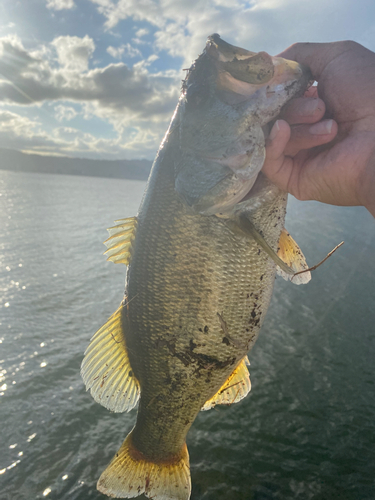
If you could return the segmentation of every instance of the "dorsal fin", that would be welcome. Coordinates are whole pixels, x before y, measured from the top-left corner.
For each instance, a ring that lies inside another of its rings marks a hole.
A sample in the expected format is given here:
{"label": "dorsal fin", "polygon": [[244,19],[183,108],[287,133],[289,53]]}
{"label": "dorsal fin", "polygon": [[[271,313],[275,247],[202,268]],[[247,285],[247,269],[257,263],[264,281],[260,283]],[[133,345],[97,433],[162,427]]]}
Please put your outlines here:
{"label": "dorsal fin", "polygon": [[137,217],[132,217],[130,218],[116,220],[116,225],[107,229],[110,236],[104,243],[107,247],[107,250],[103,253],[108,256],[107,260],[116,263],[122,263],[126,265],[130,264],[132,246],[135,236],[137,224]]}
{"label": "dorsal fin", "polygon": [[129,411],[136,405],[139,398],[140,390],[139,383],[134,374],[130,365],[124,335],[122,314],[123,308],[123,303],[101,328],[93,336],[85,353],[81,368],[81,374],[87,389],[91,394],[94,400],[113,412],[120,412]]}
{"label": "dorsal fin", "polygon": [[[284,227],[279,240],[279,248],[277,253],[281,260],[287,264],[296,273],[309,268],[302,252],[298,245]],[[294,276],[286,274],[278,265],[276,269],[278,274],[288,281],[289,280],[296,285],[308,283],[311,279],[311,275],[310,271]]]}
{"label": "dorsal fin", "polygon": [[246,355],[241,361],[216,394],[206,402],[202,408],[202,410],[208,410],[219,404],[227,404],[229,405],[240,401],[250,392],[251,388],[250,376],[246,365],[249,365],[249,361]]}

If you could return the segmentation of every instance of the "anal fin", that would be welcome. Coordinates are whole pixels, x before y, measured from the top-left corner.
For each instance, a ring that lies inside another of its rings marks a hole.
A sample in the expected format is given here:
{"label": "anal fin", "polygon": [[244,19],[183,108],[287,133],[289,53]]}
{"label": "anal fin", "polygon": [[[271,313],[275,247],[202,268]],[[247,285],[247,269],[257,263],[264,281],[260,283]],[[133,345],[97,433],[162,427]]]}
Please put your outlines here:
{"label": "anal fin", "polygon": [[140,386],[130,365],[124,334],[122,313],[123,313],[123,303],[101,328],[93,336],[87,349],[81,367],[81,375],[88,391],[89,389],[94,400],[113,412],[120,412],[129,411],[137,404],[140,393]]}
{"label": "anal fin", "polygon": [[[280,259],[284,262],[296,273],[308,269],[306,261],[301,249],[284,227],[279,238],[279,248],[277,253]],[[289,280],[296,285],[308,283],[311,279],[311,275],[310,271],[299,274],[295,276],[291,276],[283,271],[278,265],[276,269],[278,274],[288,281]]]}
{"label": "anal fin", "polygon": [[108,496],[118,498],[132,498],[144,494],[152,500],[186,500],[190,499],[191,485],[189,463],[189,456],[185,443],[179,455],[160,462],[150,461],[139,451],[134,446],[132,440],[132,432],[127,437],[111,462],[101,475],[97,484],[97,489]]}
{"label": "anal fin", "polygon": [[137,224],[137,217],[130,217],[132,218],[121,219],[114,222],[119,223],[112,227],[108,228],[109,238],[103,243],[107,246],[107,250],[104,252],[107,256],[107,260],[116,263],[122,263],[126,265],[130,263],[131,258],[132,246],[135,236]]}
{"label": "anal fin", "polygon": [[216,394],[206,402],[202,408],[202,410],[208,410],[219,404],[225,404],[229,405],[238,402],[248,395],[251,389],[251,383],[249,373],[247,366],[250,363],[246,355],[241,361]]}

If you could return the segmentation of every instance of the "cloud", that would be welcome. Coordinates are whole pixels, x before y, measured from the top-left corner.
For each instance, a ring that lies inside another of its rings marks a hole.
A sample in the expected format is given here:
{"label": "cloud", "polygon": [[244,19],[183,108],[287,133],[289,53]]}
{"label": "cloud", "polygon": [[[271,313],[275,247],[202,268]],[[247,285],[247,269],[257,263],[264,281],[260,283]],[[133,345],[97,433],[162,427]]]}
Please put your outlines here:
{"label": "cloud", "polygon": [[0,26],[0,31],[4,31],[9,30],[15,28],[16,24],[13,22],[8,22],[7,24],[1,25]]}
{"label": "cloud", "polygon": [[87,35],[82,38],[75,36],[61,36],[53,40],[52,44],[55,48],[58,56],[58,60],[61,66],[69,70],[82,71],[87,70],[89,61],[95,49],[95,45],[92,39]]}
{"label": "cloud", "polygon": [[[175,71],[149,73],[148,66],[158,58],[153,54],[130,67],[120,62],[90,69],[89,62],[95,50],[94,41],[88,37],[58,37],[48,46],[40,46],[35,50],[27,50],[17,36],[0,37],[0,103],[2,107],[0,144],[7,146],[5,134],[11,139],[7,147],[30,150],[35,146],[36,150],[45,147],[45,152],[54,151],[62,154],[91,156],[100,155],[107,157],[153,157],[165,131],[178,99],[181,75]],[[34,121],[6,109],[7,105],[17,110],[33,107],[37,110],[45,102],[54,103],[54,118],[60,122],[68,121],[76,117],[78,113],[69,103],[80,103],[85,120],[97,117],[113,127],[113,138],[104,140],[70,127],[55,127],[51,133],[51,127],[43,127],[41,121]]]}
{"label": "cloud", "polygon": [[178,98],[178,74],[171,72],[165,75],[149,73],[146,67],[149,63],[140,61],[131,68],[123,63],[110,64],[102,68],[88,69],[88,61],[95,48],[93,41],[87,35],[83,38],[66,36],[55,39],[52,43],[57,52],[57,60],[47,58],[49,51],[38,51],[47,55],[43,58],[27,51],[17,37],[0,37],[0,102],[27,105],[49,101],[63,100],[84,103],[90,103],[100,116],[113,116],[118,121],[126,122],[131,120],[164,121],[171,112]]}
{"label": "cloud", "polygon": [[135,34],[136,34],[136,36],[140,38],[148,34],[150,30],[143,28],[138,30],[137,30]]}
{"label": "cloud", "polygon": [[77,112],[73,107],[66,106],[62,105],[58,105],[54,108],[55,112],[55,116],[58,121],[69,121],[76,117],[78,113]]}
{"label": "cloud", "polygon": [[0,147],[12,148],[17,149],[37,148],[41,146],[45,148],[54,148],[54,141],[49,138],[47,133],[43,130],[39,121],[31,120],[28,118],[7,110],[0,110]]}
{"label": "cloud", "polygon": [[109,46],[107,49],[107,51],[113,58],[120,59],[124,56],[133,58],[138,56],[141,57],[142,55],[139,49],[135,48],[130,45],[130,43],[128,43],[120,46],[116,48],[117,47]]}
{"label": "cloud", "polygon": [[118,24],[119,20],[130,18],[132,18],[137,21],[140,20],[147,20],[152,24],[158,26],[164,26],[163,10],[165,10],[156,2],[152,0],[120,0],[115,3],[110,0],[91,0],[91,2],[97,5],[98,11],[106,17],[105,27],[108,29],[112,28]]}
{"label": "cloud", "polygon": [[47,0],[47,4],[46,6],[47,8],[56,10],[71,9],[75,7],[74,1],[72,0]]}
{"label": "cloud", "polygon": [[26,117],[23,117],[17,114],[7,110],[0,110],[0,130],[2,133],[7,132],[12,132],[16,135],[20,135],[29,136],[33,134],[33,130],[36,126],[40,125],[40,123],[33,121]]}
{"label": "cloud", "polygon": [[6,75],[7,78],[11,79],[30,66],[39,62],[39,59],[34,57],[28,52],[24,48],[20,39],[15,35],[8,35],[0,39],[0,76]]}
{"label": "cloud", "polygon": [[[105,25],[106,29],[113,29],[120,21],[130,17],[136,20],[147,22],[156,29],[154,34],[155,48],[159,51],[165,51],[172,56],[182,58],[184,68],[192,62],[202,50],[207,36],[214,32],[218,32],[225,37],[226,35],[233,40],[233,35],[239,32],[242,26],[242,35],[247,30],[247,37],[258,30],[253,29],[254,23],[250,12],[253,7],[260,2],[274,2],[282,0],[255,0],[251,2],[232,1],[229,8],[227,2],[220,0],[191,0],[187,2],[183,0],[120,0],[116,1],[110,0],[89,0],[97,6],[97,10],[106,18]],[[133,43],[142,43],[141,36],[136,33],[137,37],[133,39]]]}
{"label": "cloud", "polygon": [[0,147],[12,148],[29,152],[33,151],[38,153],[57,154],[68,156],[78,156],[90,158],[123,158],[127,159],[136,158],[154,157],[156,152],[156,145],[160,140],[160,132],[157,124],[151,124],[150,128],[142,127],[135,127],[130,133],[125,130],[119,131],[111,138],[105,139],[72,127],[60,126],[48,130],[44,130],[41,122],[37,120],[32,120],[28,118],[7,110],[0,110]]}
{"label": "cloud", "polygon": [[[123,20],[131,18],[135,21],[148,22],[152,28],[156,50],[165,51],[172,56],[183,58],[183,68],[191,63],[202,50],[207,36],[216,32],[229,41],[254,51],[264,50],[272,54],[277,53],[296,41],[305,41],[318,42],[360,38],[365,26],[369,24],[364,17],[359,15],[359,5],[349,0],[315,0],[313,10],[310,3],[297,0],[234,0],[229,2],[222,0],[144,0],[90,0],[105,19],[104,25],[106,29],[113,29]],[[371,37],[371,48],[375,49],[375,38]],[[138,36],[132,41],[139,44],[142,37]],[[359,0],[365,9],[366,2]]]}

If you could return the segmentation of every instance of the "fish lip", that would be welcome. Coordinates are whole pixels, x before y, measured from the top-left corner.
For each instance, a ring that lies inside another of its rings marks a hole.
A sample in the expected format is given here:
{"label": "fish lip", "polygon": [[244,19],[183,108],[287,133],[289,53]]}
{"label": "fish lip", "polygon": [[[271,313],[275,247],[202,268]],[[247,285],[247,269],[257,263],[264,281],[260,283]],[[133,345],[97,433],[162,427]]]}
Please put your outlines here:
{"label": "fish lip", "polygon": [[266,94],[268,98],[280,90],[280,86],[286,87],[291,86],[302,80],[309,81],[311,78],[311,74],[308,68],[296,62],[279,57],[274,57],[263,51],[256,53],[230,44],[221,39],[220,35],[215,33],[209,36],[207,40],[205,51],[206,56],[212,61],[217,70],[216,83],[217,90],[242,96],[244,99],[248,98],[256,92],[264,87],[266,88]]}
{"label": "fish lip", "polygon": [[243,48],[232,45],[222,39],[219,34],[215,33],[207,37],[207,39],[205,51],[209,56],[222,62],[231,62],[236,59],[237,60],[241,60],[246,59],[252,56],[256,55],[256,53]]}

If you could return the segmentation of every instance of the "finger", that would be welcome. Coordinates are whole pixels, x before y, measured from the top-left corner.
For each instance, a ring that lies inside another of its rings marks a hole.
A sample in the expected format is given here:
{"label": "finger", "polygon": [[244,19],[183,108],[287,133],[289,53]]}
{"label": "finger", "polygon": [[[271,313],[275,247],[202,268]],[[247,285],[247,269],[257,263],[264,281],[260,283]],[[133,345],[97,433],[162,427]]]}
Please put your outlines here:
{"label": "finger", "polygon": [[281,113],[280,117],[285,120],[291,125],[305,123],[313,123],[317,122],[323,118],[325,111],[325,103],[320,99],[308,97],[299,97],[291,100]]}
{"label": "finger", "polygon": [[291,130],[287,122],[283,120],[277,120],[274,124],[272,128],[269,136],[266,142],[266,161],[273,162],[278,161],[283,155],[284,150],[290,139],[291,134]]}
{"label": "finger", "polygon": [[[267,149],[266,151],[266,159],[263,166],[262,171],[268,178],[271,182],[277,185],[280,189],[284,191],[289,192],[289,185],[290,179],[294,170],[294,159],[289,156],[279,155],[277,158],[273,159],[269,156]],[[304,151],[300,153],[305,153]]]}
{"label": "finger", "polygon": [[[274,126],[277,131],[271,130],[270,137],[267,142],[266,153],[266,159],[264,164],[262,170],[269,179],[283,190],[289,192],[299,199],[317,199],[318,194],[314,175],[310,175],[312,168],[305,170],[301,168],[304,163],[314,165],[315,172],[331,161],[326,159],[326,153],[322,153],[315,159],[314,150],[308,149],[302,149],[295,153],[302,145],[306,146],[309,143],[315,146],[329,142],[337,133],[337,123],[332,120],[327,120],[308,126],[306,125],[300,126],[305,128],[304,132],[298,132],[298,129],[290,132],[296,134],[301,133],[299,139],[290,137],[290,141],[295,140],[295,144],[294,151],[291,151],[293,142],[290,142],[282,149],[288,133],[288,124],[282,120],[278,120]],[[273,132],[274,137],[270,140]]]}
{"label": "finger", "polygon": [[305,97],[318,98],[318,86],[316,85],[312,85],[305,91],[304,96]]}
{"label": "finger", "polygon": [[341,42],[321,43],[298,43],[294,44],[278,55],[281,57],[293,60],[301,64],[309,66],[315,80],[319,81],[320,76],[328,64],[333,60],[352,49],[356,42],[346,41]]}
{"label": "finger", "polygon": [[337,123],[333,120],[324,120],[312,125],[304,124],[292,126],[291,131],[290,139],[284,150],[284,155],[295,156],[300,150],[308,149],[328,143],[336,137],[338,130]]}

